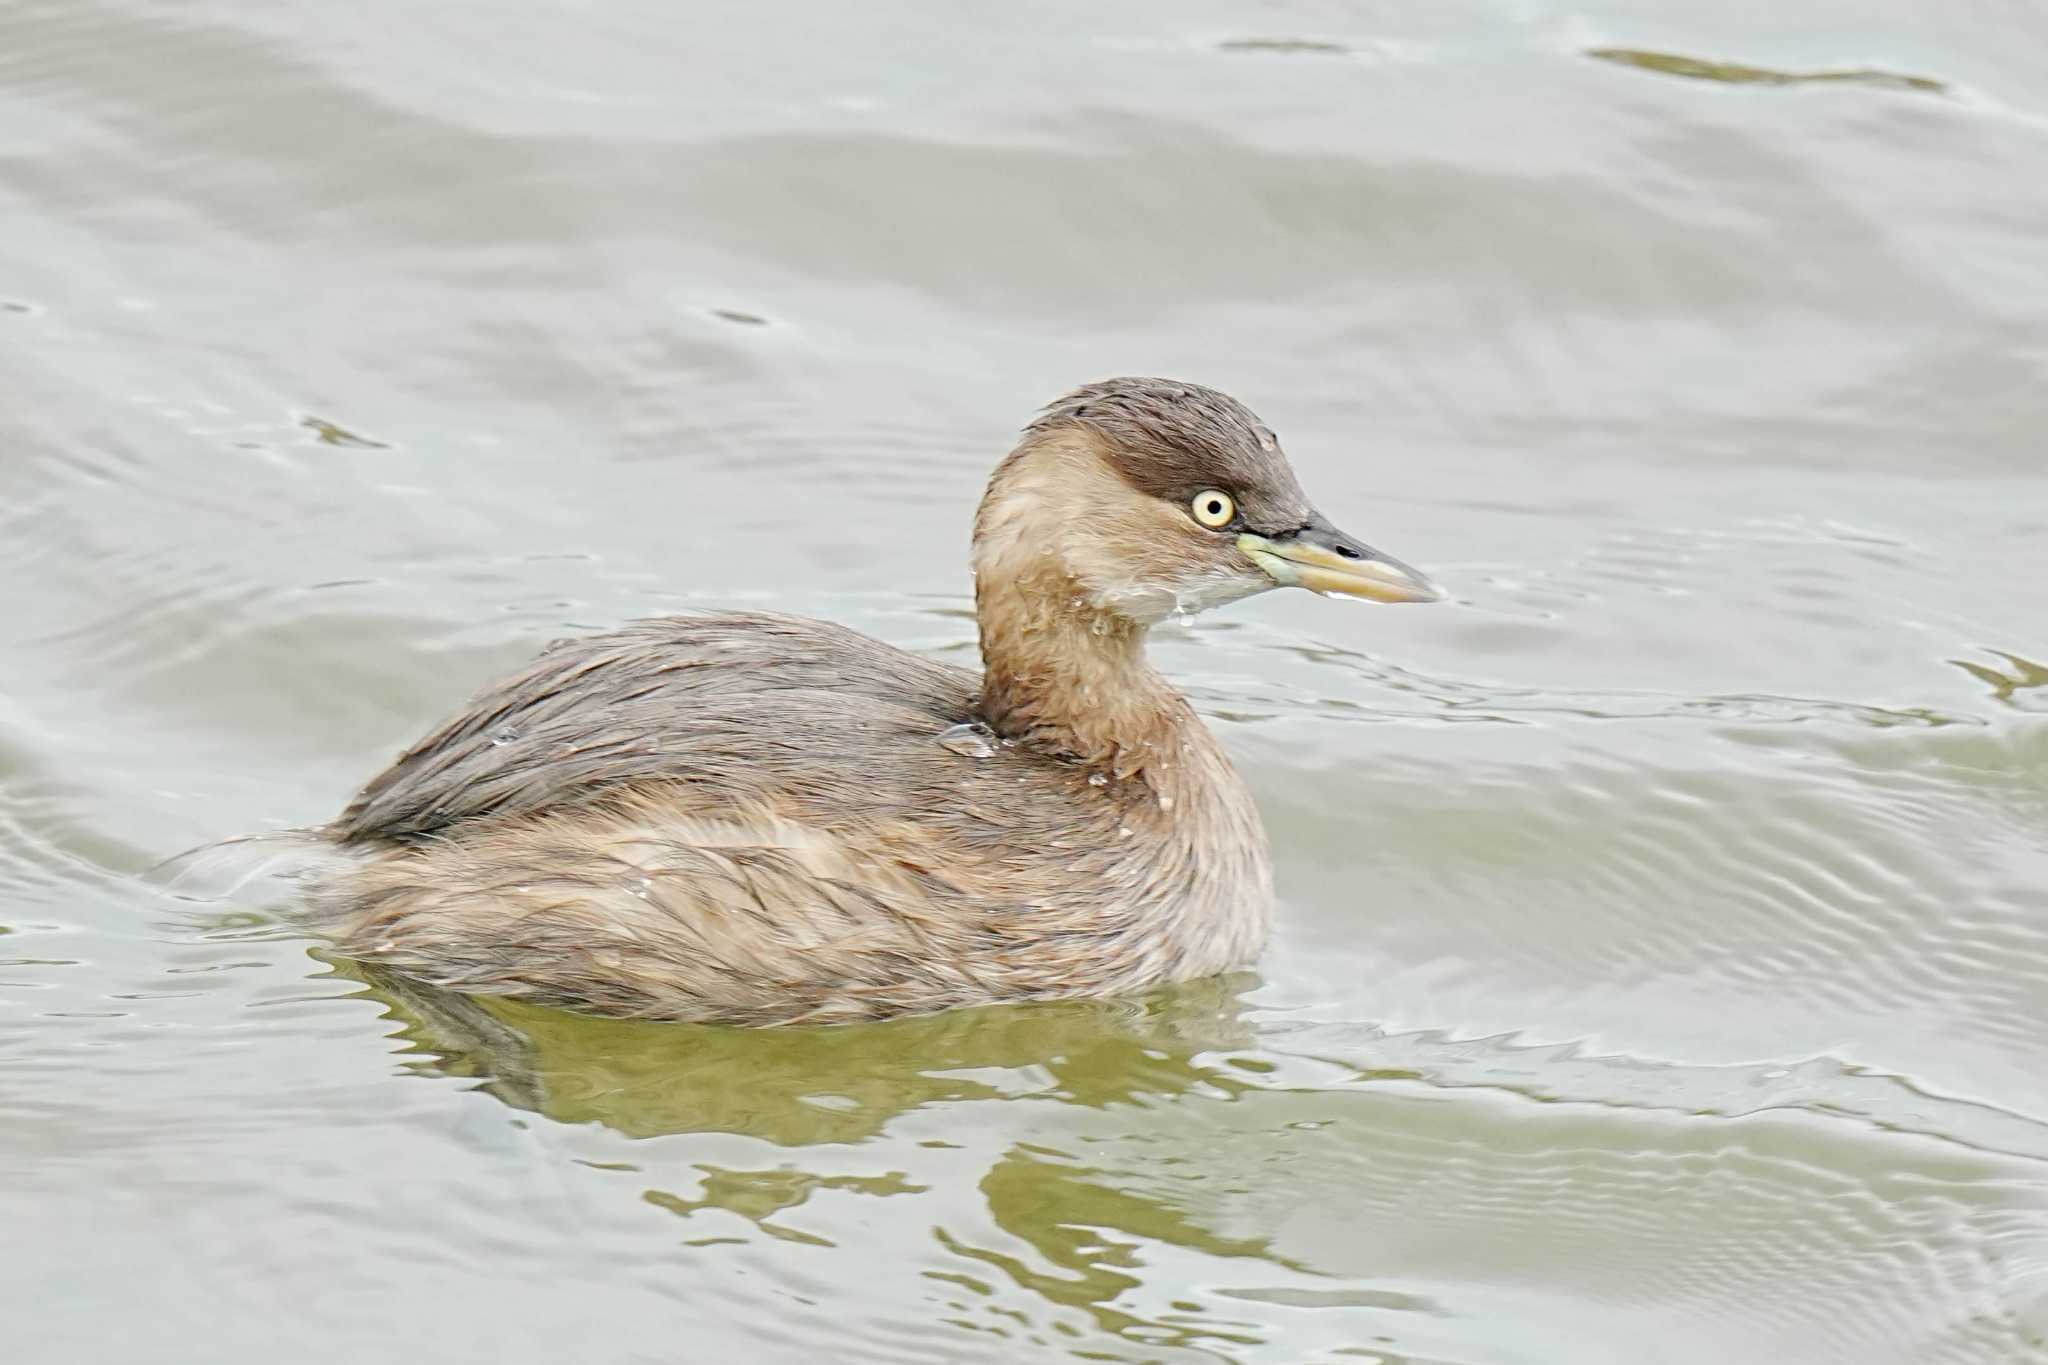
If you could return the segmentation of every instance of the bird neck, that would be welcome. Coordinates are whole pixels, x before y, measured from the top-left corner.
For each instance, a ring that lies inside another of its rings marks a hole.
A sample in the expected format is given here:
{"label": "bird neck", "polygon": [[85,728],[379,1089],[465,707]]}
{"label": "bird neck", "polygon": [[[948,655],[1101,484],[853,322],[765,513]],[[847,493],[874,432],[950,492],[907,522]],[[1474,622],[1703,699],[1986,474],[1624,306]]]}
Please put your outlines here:
{"label": "bird neck", "polygon": [[1021,565],[1012,562],[984,566],[977,574],[976,604],[984,672],[980,703],[982,718],[997,734],[1033,748],[1071,758],[1119,779],[1143,774],[1159,780],[1177,768],[1187,726],[1197,725],[1190,707],[1146,661],[1146,626],[1091,604],[1081,587],[1055,561],[1040,559]]}

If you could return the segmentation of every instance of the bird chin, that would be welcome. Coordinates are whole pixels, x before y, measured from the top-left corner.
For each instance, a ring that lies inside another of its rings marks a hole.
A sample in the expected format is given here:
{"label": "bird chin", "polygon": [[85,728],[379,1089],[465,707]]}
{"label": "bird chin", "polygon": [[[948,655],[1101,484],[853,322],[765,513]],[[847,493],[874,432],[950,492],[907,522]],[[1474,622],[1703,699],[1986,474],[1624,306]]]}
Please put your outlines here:
{"label": "bird chin", "polygon": [[1253,596],[1278,586],[1264,575],[1215,572],[1169,584],[1151,583],[1129,583],[1099,595],[1098,604],[1144,626],[1153,626]]}

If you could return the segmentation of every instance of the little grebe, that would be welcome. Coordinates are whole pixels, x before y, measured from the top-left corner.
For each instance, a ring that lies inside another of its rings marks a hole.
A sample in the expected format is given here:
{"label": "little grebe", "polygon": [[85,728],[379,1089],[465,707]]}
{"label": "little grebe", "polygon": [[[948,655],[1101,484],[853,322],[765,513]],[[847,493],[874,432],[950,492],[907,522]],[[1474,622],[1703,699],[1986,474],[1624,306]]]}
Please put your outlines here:
{"label": "little grebe", "polygon": [[605,1014],[757,1025],[849,1021],[997,1001],[1104,995],[1218,973],[1250,963],[1266,936],[1272,896],[1267,842],[1250,794],[1193,710],[1145,661],[1145,636],[1154,623],[1286,584],[1384,602],[1428,602],[1440,595],[1419,573],[1337,531],[1309,504],[1270,430],[1240,403],[1214,390],[1159,379],[1121,378],[1080,388],[1046,408],[994,472],[974,523],[973,558],[983,674],[910,654],[844,627],[794,616],[730,613],[656,619],[553,646],[528,670],[486,690],[369,784],[324,833],[349,856],[312,899],[341,952],[440,985]]}

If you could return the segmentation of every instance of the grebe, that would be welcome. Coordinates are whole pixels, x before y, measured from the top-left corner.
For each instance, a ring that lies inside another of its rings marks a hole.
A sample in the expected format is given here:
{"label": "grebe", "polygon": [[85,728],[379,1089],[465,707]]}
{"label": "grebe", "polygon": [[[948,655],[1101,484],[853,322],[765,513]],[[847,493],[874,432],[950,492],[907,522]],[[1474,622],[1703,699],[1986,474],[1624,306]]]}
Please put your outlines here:
{"label": "grebe", "polygon": [[1273,898],[1267,841],[1250,794],[1194,710],[1145,660],[1153,624],[1284,585],[1384,602],[1432,602],[1442,595],[1420,573],[1334,529],[1304,496],[1272,431],[1234,398],[1189,383],[1127,377],[1084,386],[1047,406],[993,473],[973,526],[973,559],[982,673],[912,655],[838,624],[758,612],[653,619],[551,647],[528,670],[487,689],[368,784],[324,834],[349,856],[313,890],[312,905],[340,952],[437,985],[596,1013],[755,1026],[852,1021],[998,1001],[1108,995],[1246,966],[1265,941]]}

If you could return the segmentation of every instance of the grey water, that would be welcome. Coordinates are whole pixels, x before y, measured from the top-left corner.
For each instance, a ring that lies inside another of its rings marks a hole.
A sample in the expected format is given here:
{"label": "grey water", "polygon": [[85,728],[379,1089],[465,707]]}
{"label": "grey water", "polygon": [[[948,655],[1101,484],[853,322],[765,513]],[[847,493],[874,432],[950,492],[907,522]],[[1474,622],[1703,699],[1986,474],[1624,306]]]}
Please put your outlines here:
{"label": "grey water", "polygon": [[[801,4],[9,0],[0,14],[0,1353],[17,1362],[352,1360],[1369,1362],[1473,1365],[2048,1362],[2048,11],[2003,0],[1735,3]],[[738,604],[828,616],[943,658],[973,658],[966,523],[984,477],[1039,402],[1114,373],[1167,373],[1232,391],[1275,427],[1326,513],[1446,585],[1452,604],[1400,612],[1277,594],[1176,625],[1155,649],[1254,785],[1274,839],[1282,911],[1257,972],[1147,998],[774,1033],[615,1023],[438,998],[324,960],[267,893],[200,899],[141,876],[157,859],[222,835],[315,823],[472,689],[558,636],[659,612]]]}

